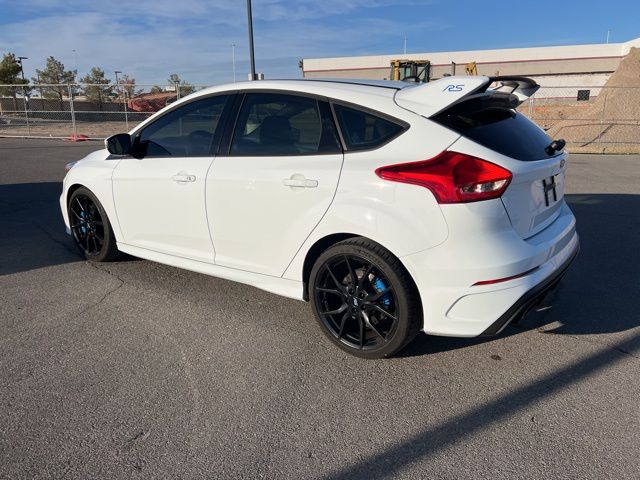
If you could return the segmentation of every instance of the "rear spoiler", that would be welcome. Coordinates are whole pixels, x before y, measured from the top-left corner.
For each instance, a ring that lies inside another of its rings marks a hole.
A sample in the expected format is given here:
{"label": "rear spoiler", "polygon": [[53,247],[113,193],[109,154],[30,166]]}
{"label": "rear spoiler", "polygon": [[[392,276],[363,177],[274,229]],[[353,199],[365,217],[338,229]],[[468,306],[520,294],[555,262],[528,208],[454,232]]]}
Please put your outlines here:
{"label": "rear spoiler", "polygon": [[[460,102],[464,99],[474,94],[487,93],[502,93],[514,96],[517,104],[522,103],[539,89],[539,85],[531,78],[516,76],[498,76],[494,77],[480,76],[449,76],[429,83],[410,85],[397,91],[394,97],[394,102],[401,107],[426,117],[431,117]],[[499,83],[497,87],[489,89],[493,83]]]}
{"label": "rear spoiler", "polygon": [[521,76],[499,76],[495,77],[488,77],[491,83],[500,83],[498,87],[491,89],[494,91],[498,91],[512,94],[518,97],[519,103],[523,102],[533,95],[540,87],[533,79]]}

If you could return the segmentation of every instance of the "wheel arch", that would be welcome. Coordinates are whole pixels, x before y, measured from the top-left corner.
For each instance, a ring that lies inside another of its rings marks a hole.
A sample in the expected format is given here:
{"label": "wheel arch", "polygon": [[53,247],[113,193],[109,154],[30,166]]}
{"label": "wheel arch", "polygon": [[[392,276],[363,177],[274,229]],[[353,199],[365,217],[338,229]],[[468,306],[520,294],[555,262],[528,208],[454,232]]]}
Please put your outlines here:
{"label": "wheel arch", "polygon": [[302,274],[303,286],[303,298],[305,301],[309,301],[309,293],[308,289],[310,274],[314,264],[320,255],[328,248],[335,244],[350,238],[359,237],[360,235],[353,233],[336,233],[327,235],[317,240],[309,249],[306,254],[303,264]]}
{"label": "wheel arch", "polygon": [[420,303],[422,306],[422,301],[417,286],[413,277],[400,258],[396,256],[394,252],[386,246],[366,236],[355,233],[348,233],[335,233],[327,235],[315,241],[306,254],[303,264],[302,272],[303,290],[303,299],[309,302],[309,281],[312,268],[319,256],[327,249],[333,245],[342,241],[352,238],[362,238],[372,242],[376,243],[387,250],[397,258],[399,262],[406,271],[414,287]]}
{"label": "wheel arch", "polygon": [[[68,210],[71,197],[79,188],[84,188],[93,194],[101,205],[107,215],[107,219],[117,242],[121,237],[121,233],[115,210],[112,213],[111,208],[114,206],[105,202],[91,187],[84,183],[74,182],[67,189],[65,199],[65,208]],[[106,199],[109,201],[112,199]]]}
{"label": "wheel arch", "polygon": [[74,183],[67,189],[66,200],[66,204],[67,208],[69,207],[69,203],[72,195],[78,189],[83,187],[88,189],[89,188],[80,183]]}

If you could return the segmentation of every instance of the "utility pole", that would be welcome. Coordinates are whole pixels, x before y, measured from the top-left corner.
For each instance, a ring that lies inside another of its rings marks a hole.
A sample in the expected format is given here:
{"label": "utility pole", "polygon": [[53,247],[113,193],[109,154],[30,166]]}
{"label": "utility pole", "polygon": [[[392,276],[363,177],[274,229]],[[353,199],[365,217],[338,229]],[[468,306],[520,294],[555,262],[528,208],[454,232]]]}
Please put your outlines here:
{"label": "utility pole", "polygon": [[607,31],[606,43],[609,44],[611,30],[610,27]]}
{"label": "utility pole", "polygon": [[404,55],[406,55],[407,51],[407,37],[405,33],[404,35]]}
{"label": "utility pole", "polygon": [[255,66],[254,49],[253,32],[252,17],[252,13],[251,0],[247,0],[247,7],[248,29],[249,40],[250,58],[250,80],[256,80]]}
{"label": "utility pole", "polygon": [[25,80],[23,66],[23,60],[29,59],[27,57],[19,56],[18,59],[21,69],[21,75],[23,83],[22,86],[23,99],[25,112],[25,118],[27,126],[28,132],[30,135],[30,129],[28,113],[28,104],[29,100],[25,88]]}

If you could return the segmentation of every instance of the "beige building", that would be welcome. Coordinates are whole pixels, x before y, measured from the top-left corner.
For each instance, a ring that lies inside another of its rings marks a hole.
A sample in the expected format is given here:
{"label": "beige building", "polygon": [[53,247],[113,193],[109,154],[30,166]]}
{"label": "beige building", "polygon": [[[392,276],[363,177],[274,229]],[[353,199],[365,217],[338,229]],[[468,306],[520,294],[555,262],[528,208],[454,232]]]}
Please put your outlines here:
{"label": "beige building", "polygon": [[471,62],[476,62],[478,74],[491,76],[498,75],[520,75],[533,77],[542,86],[565,87],[599,87],[603,85],[632,47],[640,47],[640,38],[620,43],[523,48],[448,52],[429,52],[414,54],[400,54],[368,56],[304,59],[300,62],[304,78],[344,78],[389,79],[391,59],[407,59],[412,60],[425,59],[431,62],[430,78],[435,79],[440,78],[447,74],[465,75],[465,65]]}

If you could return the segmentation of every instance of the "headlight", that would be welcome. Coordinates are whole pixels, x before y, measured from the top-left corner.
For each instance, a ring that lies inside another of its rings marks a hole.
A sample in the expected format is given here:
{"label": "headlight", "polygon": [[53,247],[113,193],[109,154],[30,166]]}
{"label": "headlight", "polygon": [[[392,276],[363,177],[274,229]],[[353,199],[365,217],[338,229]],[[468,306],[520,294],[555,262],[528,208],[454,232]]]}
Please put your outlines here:
{"label": "headlight", "polygon": [[78,161],[74,161],[66,164],[64,168],[65,172],[65,174],[69,172]]}

